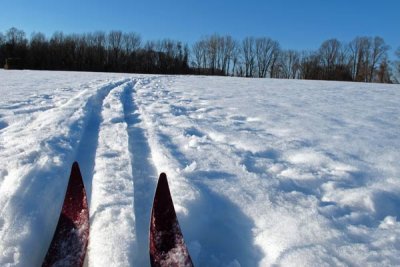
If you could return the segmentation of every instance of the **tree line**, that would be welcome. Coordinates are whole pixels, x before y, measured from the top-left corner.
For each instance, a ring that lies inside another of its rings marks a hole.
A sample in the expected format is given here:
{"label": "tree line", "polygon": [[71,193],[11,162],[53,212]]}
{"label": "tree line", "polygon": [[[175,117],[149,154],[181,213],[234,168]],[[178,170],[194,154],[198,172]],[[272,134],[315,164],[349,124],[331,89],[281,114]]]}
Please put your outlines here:
{"label": "tree line", "polygon": [[[212,35],[201,39],[194,44],[192,48],[193,61],[192,65],[199,74],[219,74],[244,77],[300,79],[333,80],[388,83],[395,82],[393,67],[400,73],[399,63],[392,64],[388,58],[388,52],[390,48],[381,37],[357,37],[349,43],[343,43],[336,39],[325,40],[317,51],[305,51],[285,50],[281,48],[279,42],[270,38],[264,37],[259,38],[249,37],[244,38],[241,42],[234,40],[229,36]],[[400,47],[396,53],[400,59]]]}
{"label": "tree line", "polygon": [[98,32],[83,34],[70,34],[66,35],[61,32],[55,32],[49,40],[43,33],[33,33],[28,41],[24,32],[15,28],[11,28],[4,34],[0,33],[0,62],[5,62],[14,65],[8,67],[44,70],[63,70],[86,71],[117,72],[142,73],[185,74],[189,73],[189,47],[180,42],[167,39],[155,42],[150,41],[143,44],[140,36],[135,33],[124,33],[120,31]]}
{"label": "tree line", "polygon": [[[228,35],[224,36],[216,34],[209,36],[203,37],[192,45],[190,50],[188,45],[181,42],[167,39],[156,41],[143,41],[138,33],[124,33],[120,31],[86,33],[82,34],[65,34],[56,31],[49,39],[42,33],[33,33],[28,40],[24,31],[12,27],[4,34],[0,32],[0,62],[8,63],[8,67],[44,70],[67,70],[144,73],[220,75],[246,77],[299,79],[332,80],[391,83],[397,82],[395,74],[400,72],[400,62],[390,62],[388,55],[390,48],[381,37],[357,37],[347,44],[336,39],[325,40],[316,51],[299,51],[282,49],[278,41],[265,37],[258,38],[252,37],[247,37],[239,41]],[[395,53],[400,60],[400,47]]]}

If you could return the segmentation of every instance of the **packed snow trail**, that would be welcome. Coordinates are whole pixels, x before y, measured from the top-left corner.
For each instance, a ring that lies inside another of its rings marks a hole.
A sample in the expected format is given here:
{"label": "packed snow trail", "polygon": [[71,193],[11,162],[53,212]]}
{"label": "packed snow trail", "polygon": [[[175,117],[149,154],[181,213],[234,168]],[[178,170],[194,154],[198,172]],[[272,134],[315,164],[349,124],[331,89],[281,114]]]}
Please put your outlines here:
{"label": "packed snow trail", "polygon": [[0,164],[0,266],[40,266],[57,222],[71,162],[79,160],[90,203],[91,227],[88,255],[88,266],[149,266],[148,251],[148,232],[151,204],[158,174],[166,171],[180,226],[195,266],[306,266],[399,265],[400,241],[400,135],[400,89],[398,85],[283,80],[177,76],[144,76],[121,74],[9,71],[0,71]]}
{"label": "packed snow trail", "polygon": [[116,88],[108,95],[103,104],[102,114],[102,122],[100,126],[99,140],[99,144],[96,151],[95,166],[93,178],[92,197],[90,206],[91,228],[88,257],[89,261],[89,266],[131,266],[133,262],[133,255],[136,243],[135,228],[134,201],[134,182],[132,178],[132,174],[131,157],[128,148],[128,141],[127,124],[124,118],[124,113],[122,99],[126,91],[132,87],[132,82],[128,82]]}
{"label": "packed snow trail", "polygon": [[133,266],[149,266],[149,221],[154,193],[155,191],[158,174],[155,169],[151,156],[151,152],[142,123],[138,109],[135,101],[136,99],[135,91],[133,87],[128,87],[123,96],[123,103],[125,120],[127,124],[127,129],[129,140],[129,151],[131,156],[132,176],[134,183],[134,203],[136,238],[137,245],[133,262]]}
{"label": "packed snow trail", "polygon": [[[40,266],[51,240],[58,218],[67,185],[70,167],[75,157],[75,153],[80,145],[80,140],[92,111],[98,100],[103,98],[115,87],[124,81],[110,81],[84,85],[80,91],[76,91],[70,96],[53,103],[53,107],[40,111],[28,109],[29,122],[23,118],[11,121],[8,127],[2,130],[0,142],[0,155],[2,159],[0,165],[1,180],[0,191],[0,250],[2,254],[0,260],[0,265]],[[15,113],[20,114],[26,111],[25,107],[18,109]],[[40,105],[40,100],[33,104]]]}

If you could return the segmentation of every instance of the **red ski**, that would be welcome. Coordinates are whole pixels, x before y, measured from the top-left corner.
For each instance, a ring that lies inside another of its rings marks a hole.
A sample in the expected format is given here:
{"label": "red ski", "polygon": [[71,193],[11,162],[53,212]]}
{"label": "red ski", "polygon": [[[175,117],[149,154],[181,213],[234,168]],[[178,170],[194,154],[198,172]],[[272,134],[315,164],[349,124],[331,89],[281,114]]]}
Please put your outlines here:
{"label": "red ski", "polygon": [[150,259],[152,267],[184,267],[191,267],[193,264],[187,248],[184,241],[176,215],[173,203],[168,184],[166,173],[161,173],[159,179],[154,199],[151,217],[150,228]]}
{"label": "red ski", "polygon": [[53,238],[43,263],[42,267],[53,266],[71,266],[82,267],[85,258],[89,235],[89,214],[86,194],[83,182],[78,163],[74,162],[72,166],[71,172],[67,189],[62,209]]}

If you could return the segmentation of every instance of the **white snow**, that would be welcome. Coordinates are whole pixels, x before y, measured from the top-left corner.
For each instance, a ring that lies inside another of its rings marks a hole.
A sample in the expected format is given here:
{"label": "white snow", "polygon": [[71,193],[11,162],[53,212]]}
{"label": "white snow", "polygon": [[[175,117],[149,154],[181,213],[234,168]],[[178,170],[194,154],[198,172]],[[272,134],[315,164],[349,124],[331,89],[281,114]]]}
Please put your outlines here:
{"label": "white snow", "polygon": [[50,243],[58,219],[72,162],[76,159],[80,165],[89,200],[91,224],[87,266],[149,266],[148,245],[148,230],[152,200],[159,172],[166,171],[181,227],[195,266],[400,266],[400,85],[210,77],[135,75],[121,74],[0,70],[0,266],[40,266]]}
{"label": "white snow", "polygon": [[96,152],[94,173],[92,183],[92,196],[90,204],[91,230],[88,257],[90,266],[101,266],[105,264],[109,266],[128,266],[132,262],[133,248],[136,239],[135,232],[134,196],[131,160],[130,154],[127,148],[128,142],[127,123],[125,122],[123,106],[121,100],[125,91],[130,89],[132,82],[127,83],[118,87],[111,91],[104,101],[102,111],[102,122],[100,126],[99,140]]}

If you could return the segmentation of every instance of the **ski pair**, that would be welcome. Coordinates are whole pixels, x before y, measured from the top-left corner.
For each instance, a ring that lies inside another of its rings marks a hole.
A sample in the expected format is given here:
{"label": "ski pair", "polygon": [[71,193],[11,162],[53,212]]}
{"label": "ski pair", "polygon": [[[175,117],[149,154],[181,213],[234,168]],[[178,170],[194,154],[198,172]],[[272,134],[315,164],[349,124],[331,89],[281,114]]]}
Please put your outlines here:
{"label": "ski pair", "polygon": [[[55,232],[42,266],[67,266],[82,267],[85,259],[89,236],[89,213],[87,199],[83,181],[78,163],[74,162],[72,167],[67,189],[63,205]],[[151,267],[162,267],[171,266],[175,267],[188,266],[193,266],[193,264],[183,238],[176,215],[169,188],[166,174],[161,172],[158,182],[154,198],[150,222],[150,242],[149,249]]]}

